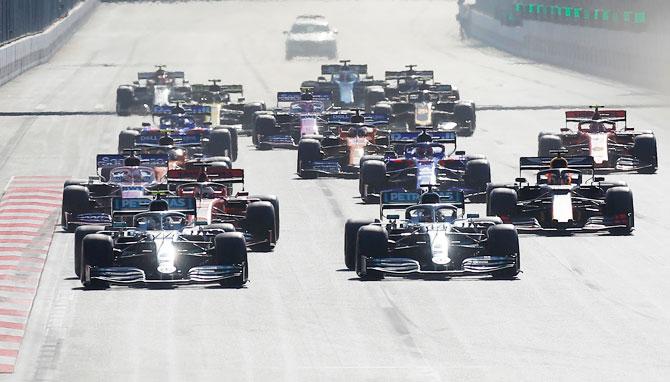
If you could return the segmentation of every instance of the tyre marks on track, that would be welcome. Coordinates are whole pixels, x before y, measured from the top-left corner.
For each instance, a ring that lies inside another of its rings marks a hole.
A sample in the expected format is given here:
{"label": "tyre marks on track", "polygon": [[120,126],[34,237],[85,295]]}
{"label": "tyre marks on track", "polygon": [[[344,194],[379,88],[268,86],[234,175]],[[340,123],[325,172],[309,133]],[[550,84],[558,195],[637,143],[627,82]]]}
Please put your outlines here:
{"label": "tyre marks on track", "polygon": [[33,303],[53,234],[53,227],[59,216],[62,188],[65,177],[55,176],[18,176],[11,179],[0,201],[0,373],[13,373]]}

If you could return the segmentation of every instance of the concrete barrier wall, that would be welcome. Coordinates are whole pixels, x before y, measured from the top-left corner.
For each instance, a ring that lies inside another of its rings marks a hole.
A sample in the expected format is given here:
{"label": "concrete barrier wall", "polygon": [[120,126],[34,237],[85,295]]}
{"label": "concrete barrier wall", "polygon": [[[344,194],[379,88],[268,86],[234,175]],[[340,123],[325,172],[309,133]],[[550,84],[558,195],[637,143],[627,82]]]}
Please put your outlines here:
{"label": "concrete barrier wall", "polygon": [[553,64],[561,67],[612,78],[626,82],[655,87],[669,87],[670,80],[663,70],[670,66],[670,57],[667,38],[661,33],[616,31],[598,28],[578,27],[524,19],[523,26],[504,26],[496,19],[470,8],[463,13],[469,36],[509,53],[537,61]]}
{"label": "concrete barrier wall", "polygon": [[86,0],[71,10],[68,16],[60,20],[43,32],[21,38],[0,47],[0,85],[4,84],[33,67],[46,62],[61,48],[79,27],[84,23],[99,3],[98,0]]}

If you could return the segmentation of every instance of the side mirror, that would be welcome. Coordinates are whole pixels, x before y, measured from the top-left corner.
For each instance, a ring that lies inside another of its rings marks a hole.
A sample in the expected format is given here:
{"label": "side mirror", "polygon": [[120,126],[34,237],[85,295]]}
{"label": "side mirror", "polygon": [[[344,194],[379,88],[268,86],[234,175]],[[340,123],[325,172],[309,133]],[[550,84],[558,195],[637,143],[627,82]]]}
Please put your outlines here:
{"label": "side mirror", "polygon": [[400,218],[400,216],[398,215],[387,215],[387,219],[390,220],[399,220]]}
{"label": "side mirror", "polygon": [[124,221],[115,221],[113,222],[112,223],[112,228],[125,228],[128,226],[126,222]]}
{"label": "side mirror", "polygon": [[520,183],[527,183],[527,179],[522,177],[520,177],[515,179],[515,182]]}
{"label": "side mirror", "polygon": [[603,182],[605,181],[605,177],[600,176],[596,176],[595,178],[594,176],[594,182]]}
{"label": "side mirror", "polygon": [[195,222],[195,225],[198,226],[204,226],[208,225],[208,222],[207,221],[199,220]]}
{"label": "side mirror", "polygon": [[459,151],[455,151],[455,155],[461,156],[465,155],[466,152],[463,150],[457,150]]}
{"label": "side mirror", "polygon": [[478,218],[481,216],[477,213],[469,213],[465,216],[469,219],[473,219]]}

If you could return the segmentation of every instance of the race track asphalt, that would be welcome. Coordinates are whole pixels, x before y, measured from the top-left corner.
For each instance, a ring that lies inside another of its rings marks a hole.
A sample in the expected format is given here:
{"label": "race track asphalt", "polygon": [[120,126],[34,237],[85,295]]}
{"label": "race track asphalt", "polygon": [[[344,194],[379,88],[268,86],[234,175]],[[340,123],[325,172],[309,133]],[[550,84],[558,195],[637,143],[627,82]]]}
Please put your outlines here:
{"label": "race track asphalt", "polygon": [[[0,380],[188,381],[213,380],[297,381],[596,380],[666,380],[670,372],[670,280],[668,208],[670,134],[665,129],[670,116],[667,96],[525,60],[459,38],[455,2],[421,1],[232,1],[218,2],[102,4],[88,22],[52,60],[0,88],[0,111],[83,112],[79,115],[0,117],[0,187],[14,175],[60,175],[83,179],[94,172],[96,154],[115,151],[118,131],[141,122],[141,117],[120,118],[106,113],[114,109],[115,88],[157,63],[185,71],[193,83],[213,78],[245,85],[247,99],[272,101],[277,90],[295,90],[301,81],[317,77],[321,60],[284,61],[283,32],[299,13],[323,13],[337,29],[340,57],[367,64],[375,76],[411,63],[435,71],[437,80],[457,84],[463,96],[491,109],[479,112],[476,135],[458,142],[467,151],[487,154],[492,164],[494,181],[511,181],[517,176],[519,155],[535,155],[538,131],[557,131],[564,123],[560,105],[622,105],[630,108],[630,124],[641,130],[654,130],[659,141],[660,169],[657,175],[617,175],[610,178],[627,180],[635,193],[636,231],[626,238],[592,234],[569,237],[523,236],[521,243],[523,272],[517,281],[387,279],[381,282],[360,283],[352,272],[343,271],[343,226],[348,217],[376,217],[377,207],[358,204],[356,181],[334,179],[300,180],[295,177],[295,151],[258,152],[242,137],[239,165],[247,171],[247,190],[278,195],[281,202],[282,233],[276,252],[250,254],[250,283],[242,290],[194,287],[154,290],[118,287],[102,291],[82,291],[71,270],[73,237],[56,229],[14,375],[0,375]],[[482,212],[482,205],[469,210]]]}

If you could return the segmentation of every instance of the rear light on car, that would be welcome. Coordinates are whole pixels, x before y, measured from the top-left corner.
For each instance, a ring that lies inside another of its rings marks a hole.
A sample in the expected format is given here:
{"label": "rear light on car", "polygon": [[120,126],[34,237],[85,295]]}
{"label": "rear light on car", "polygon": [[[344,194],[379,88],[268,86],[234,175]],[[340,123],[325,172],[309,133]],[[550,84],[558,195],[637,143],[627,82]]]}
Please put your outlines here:
{"label": "rear light on car", "polygon": [[615,225],[627,225],[629,221],[629,217],[628,214],[624,213],[619,213],[621,214],[615,214],[612,219],[612,223]]}

